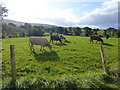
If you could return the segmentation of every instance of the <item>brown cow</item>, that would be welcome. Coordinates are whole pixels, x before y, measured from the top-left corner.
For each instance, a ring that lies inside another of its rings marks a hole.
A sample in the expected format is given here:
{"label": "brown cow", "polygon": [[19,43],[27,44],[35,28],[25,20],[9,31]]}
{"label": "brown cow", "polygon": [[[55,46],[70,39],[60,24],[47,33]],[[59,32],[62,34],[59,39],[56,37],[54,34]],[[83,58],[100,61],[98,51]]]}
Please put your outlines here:
{"label": "brown cow", "polygon": [[90,38],[90,44],[92,42],[93,44],[93,40],[101,41],[103,44],[103,38],[102,40],[101,35],[91,35]]}
{"label": "brown cow", "polygon": [[34,47],[32,46],[36,45],[40,45],[41,47],[40,51],[42,51],[42,47],[44,50],[45,45],[46,46],[50,49],[53,47],[49,44],[51,43],[47,41],[49,40],[45,39],[47,38],[35,37],[32,36],[29,38],[30,46],[31,51],[33,49],[34,51]]}

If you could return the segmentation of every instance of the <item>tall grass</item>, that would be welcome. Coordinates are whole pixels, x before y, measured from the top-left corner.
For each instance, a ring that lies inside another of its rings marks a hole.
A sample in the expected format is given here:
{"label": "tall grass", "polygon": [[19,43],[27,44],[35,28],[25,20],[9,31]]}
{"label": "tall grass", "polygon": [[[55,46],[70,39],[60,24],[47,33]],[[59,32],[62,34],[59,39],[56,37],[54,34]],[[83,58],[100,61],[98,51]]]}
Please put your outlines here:
{"label": "tall grass", "polygon": [[82,77],[78,76],[72,77],[74,76],[70,77],[65,77],[54,79],[48,79],[41,77],[37,77],[31,80],[30,79],[21,77],[21,78],[16,81],[14,85],[12,84],[12,80],[8,81],[10,82],[4,83],[3,89],[4,88],[29,88],[30,90],[43,89],[68,89],[72,90],[71,89],[73,90],[84,88],[82,89],[86,88],[93,89],[93,90],[97,88],[101,90],[102,89],[109,89],[107,88],[111,89],[114,88],[112,89],[116,89],[120,88],[120,79],[115,77],[104,74],[101,74],[101,75],[89,77]]}

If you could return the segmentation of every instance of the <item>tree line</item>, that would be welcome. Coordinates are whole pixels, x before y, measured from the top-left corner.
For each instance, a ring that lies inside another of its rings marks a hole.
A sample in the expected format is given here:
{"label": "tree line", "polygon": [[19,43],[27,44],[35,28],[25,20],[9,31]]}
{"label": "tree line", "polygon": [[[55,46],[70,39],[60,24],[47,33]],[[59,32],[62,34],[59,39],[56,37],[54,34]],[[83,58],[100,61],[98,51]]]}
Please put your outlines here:
{"label": "tree line", "polygon": [[[52,26],[47,26],[37,25],[33,25],[26,23],[25,24],[20,26],[16,26],[15,24],[11,23],[5,24],[7,23],[2,23],[2,38],[4,38],[9,37],[7,38],[15,37],[19,37],[34,36],[42,36],[46,34],[44,33],[55,33],[68,35],[81,36],[90,36],[91,34],[95,34],[97,35],[99,30],[100,31],[102,31],[98,29],[100,28],[93,29],[89,27],[79,28],[81,27],[68,27]],[[109,28],[105,30],[104,29],[102,35],[104,36],[108,35],[112,37],[120,37],[120,30],[113,28],[109,27],[111,28]]]}

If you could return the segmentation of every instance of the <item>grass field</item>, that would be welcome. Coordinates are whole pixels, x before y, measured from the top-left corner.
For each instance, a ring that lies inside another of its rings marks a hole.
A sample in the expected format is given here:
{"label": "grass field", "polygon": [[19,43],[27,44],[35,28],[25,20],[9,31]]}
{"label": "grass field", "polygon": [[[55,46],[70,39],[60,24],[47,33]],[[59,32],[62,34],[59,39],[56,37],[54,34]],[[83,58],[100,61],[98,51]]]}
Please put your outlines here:
{"label": "grass field", "polygon": [[[51,52],[47,47],[45,47],[45,51],[41,52],[38,50],[40,50],[40,46],[34,46],[35,50],[35,52],[31,51],[30,50],[29,48],[28,37],[22,38],[11,38],[3,39],[2,42],[2,49],[4,49],[2,53],[2,69],[3,83],[3,87],[8,87],[4,85],[8,85],[5,83],[9,83],[11,79],[10,77],[11,73],[10,72],[11,68],[10,63],[10,53],[9,46],[11,45],[15,45],[16,64],[17,74],[17,81],[23,83],[23,82],[25,79],[30,80],[33,82],[36,80],[40,81],[37,78],[44,78],[46,80],[56,80],[60,82],[65,82],[66,78],[71,79],[74,81],[76,81],[75,77],[76,78],[79,78],[81,81],[80,77],[87,78],[92,77],[94,78],[94,76],[104,74],[103,68],[102,65],[100,50],[100,46],[103,44],[106,55],[108,65],[110,70],[113,70],[118,68],[118,38],[111,38],[107,40],[104,37],[104,44],[98,43],[92,43],[94,44],[89,43],[89,37],[71,36],[65,36],[67,39],[67,41],[64,41],[62,44],[58,42],[54,42],[54,44],[52,44],[52,48]],[[54,87],[53,83],[51,86],[44,86],[43,84],[43,87]],[[88,86],[82,86],[82,85],[78,87],[84,87],[82,88],[89,87],[90,87],[90,85]],[[87,81],[91,82],[96,80],[92,79]],[[117,86],[111,84],[111,88],[112,86],[116,88]],[[49,37],[47,36],[43,36],[46,38],[49,40]],[[72,81],[68,83],[72,83]],[[24,84],[23,86],[20,87],[24,87]],[[43,80],[44,81],[43,79],[41,81]]]}

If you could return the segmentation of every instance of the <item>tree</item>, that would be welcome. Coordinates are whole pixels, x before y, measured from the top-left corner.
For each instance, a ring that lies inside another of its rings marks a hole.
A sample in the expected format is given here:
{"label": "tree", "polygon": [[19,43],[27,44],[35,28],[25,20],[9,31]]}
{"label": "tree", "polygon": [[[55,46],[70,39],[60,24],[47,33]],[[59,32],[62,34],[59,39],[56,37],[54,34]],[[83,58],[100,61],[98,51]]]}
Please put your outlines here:
{"label": "tree", "polygon": [[64,28],[62,27],[58,27],[58,33],[63,34],[64,32]]}
{"label": "tree", "polygon": [[20,32],[19,35],[19,37],[25,37],[25,35],[26,37],[25,32]]}
{"label": "tree", "polygon": [[68,33],[68,32],[67,28],[64,28],[64,33],[63,34],[67,35]]}
{"label": "tree", "polygon": [[16,25],[12,23],[7,24],[13,26],[17,27],[16,26]]}
{"label": "tree", "polygon": [[[4,16],[5,18],[7,15],[6,14],[8,11],[9,10],[5,8],[7,7],[3,7],[3,5],[0,1],[0,21],[2,21]],[[2,26],[0,24],[0,39],[1,37],[4,38],[4,35],[3,37],[1,30],[2,32]]]}
{"label": "tree", "polygon": [[110,36],[115,36],[117,33],[117,29],[109,27],[107,30],[107,32],[108,32]]}
{"label": "tree", "polygon": [[8,8],[7,10],[5,6],[4,8],[2,3],[0,3],[0,21],[4,19],[2,18],[7,16],[6,13],[8,13]]}
{"label": "tree", "polygon": [[93,33],[97,35],[97,31],[99,31],[99,28],[95,29],[93,29]]}
{"label": "tree", "polygon": [[68,35],[73,35],[73,27],[70,27],[66,30],[68,31]]}
{"label": "tree", "polygon": [[29,31],[28,34],[28,36],[43,36],[43,32],[39,26],[32,26]]}
{"label": "tree", "polygon": [[118,30],[114,28],[112,30],[112,36],[118,35],[117,34],[117,32]]}
{"label": "tree", "polygon": [[107,34],[107,30],[105,30],[104,29],[103,36],[106,36]]}
{"label": "tree", "polygon": [[88,36],[92,34],[92,29],[88,27],[84,27],[85,32],[85,36]]}
{"label": "tree", "polygon": [[113,28],[109,27],[107,30],[107,31],[111,37],[111,33]]}
{"label": "tree", "polygon": [[74,29],[73,27],[73,32],[75,36],[80,36],[82,32],[81,29],[82,28],[76,27]]}
{"label": "tree", "polygon": [[26,29],[28,29],[28,30],[32,27],[31,24],[25,23],[23,27]]}
{"label": "tree", "polygon": [[16,26],[12,24],[8,24],[2,23],[2,36],[3,38],[8,37],[23,37],[27,36],[27,30],[18,26]]}

